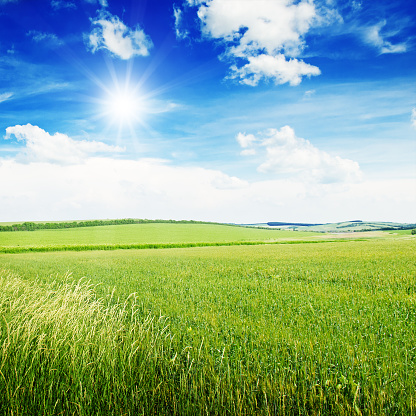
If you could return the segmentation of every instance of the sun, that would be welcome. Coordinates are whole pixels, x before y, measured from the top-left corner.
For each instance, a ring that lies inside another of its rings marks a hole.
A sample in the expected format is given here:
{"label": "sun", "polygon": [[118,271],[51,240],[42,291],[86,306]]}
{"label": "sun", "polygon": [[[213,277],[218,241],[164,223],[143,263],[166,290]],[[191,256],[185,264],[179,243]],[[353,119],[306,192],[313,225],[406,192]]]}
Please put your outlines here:
{"label": "sun", "polygon": [[148,91],[142,78],[136,79],[132,67],[128,67],[125,74],[117,71],[110,63],[108,66],[110,77],[101,79],[93,74],[90,77],[97,87],[94,94],[90,96],[86,96],[86,101],[94,104],[92,120],[97,121],[102,128],[103,134],[114,137],[116,141],[131,140],[136,143],[140,134],[143,130],[150,131],[152,130],[148,122],[149,114],[153,114],[152,105],[154,93]]}
{"label": "sun", "polygon": [[110,93],[106,101],[107,115],[111,118],[113,123],[124,124],[128,123],[131,124],[140,119],[142,103],[137,93],[130,91],[125,90],[120,92],[120,90]]}

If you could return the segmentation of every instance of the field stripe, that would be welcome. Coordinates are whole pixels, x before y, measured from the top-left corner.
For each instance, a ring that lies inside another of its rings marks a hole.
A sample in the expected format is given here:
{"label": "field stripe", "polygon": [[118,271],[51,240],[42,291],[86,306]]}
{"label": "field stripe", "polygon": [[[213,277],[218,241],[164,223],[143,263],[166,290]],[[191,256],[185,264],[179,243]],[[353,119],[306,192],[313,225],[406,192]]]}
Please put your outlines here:
{"label": "field stripe", "polygon": [[248,241],[226,242],[201,242],[179,243],[151,243],[129,244],[101,244],[65,245],[35,246],[8,246],[0,247],[0,253],[6,254],[36,252],[48,252],[71,251],[117,250],[146,249],[158,249],[181,248],[204,247],[233,246],[273,245],[299,244],[336,243],[348,241],[366,241],[366,239],[358,238],[360,239],[344,239],[322,240],[302,240],[280,241]]}

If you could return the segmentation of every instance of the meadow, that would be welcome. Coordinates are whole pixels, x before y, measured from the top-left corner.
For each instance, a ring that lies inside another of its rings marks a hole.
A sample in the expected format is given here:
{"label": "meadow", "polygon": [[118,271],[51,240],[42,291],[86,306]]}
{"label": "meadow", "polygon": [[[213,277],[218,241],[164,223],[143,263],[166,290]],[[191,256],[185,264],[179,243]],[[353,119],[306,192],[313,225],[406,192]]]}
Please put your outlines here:
{"label": "meadow", "polygon": [[78,228],[39,230],[27,232],[0,232],[0,252],[53,251],[100,249],[133,248],[144,248],[148,246],[152,248],[183,246],[226,243],[231,244],[257,242],[271,242],[279,240],[288,240],[312,238],[323,234],[307,232],[297,232],[282,230],[262,229],[212,224],[200,224],[151,223],[147,224],[136,224]]}
{"label": "meadow", "polygon": [[[289,232],[282,239],[304,240],[304,244],[267,244],[247,246],[192,247],[152,250],[68,251],[38,253],[0,254],[0,330],[0,415],[302,415],[399,415],[416,413],[416,238],[406,234],[386,234],[387,238],[309,243],[310,237]],[[184,230],[182,235],[160,235],[158,242],[224,241],[276,239],[278,231],[250,230],[251,235],[228,235],[236,227],[216,226],[204,235],[200,229]],[[64,230],[46,230],[61,233],[61,240],[43,240],[42,231],[14,233],[16,240],[8,243],[36,244],[70,244]]]}

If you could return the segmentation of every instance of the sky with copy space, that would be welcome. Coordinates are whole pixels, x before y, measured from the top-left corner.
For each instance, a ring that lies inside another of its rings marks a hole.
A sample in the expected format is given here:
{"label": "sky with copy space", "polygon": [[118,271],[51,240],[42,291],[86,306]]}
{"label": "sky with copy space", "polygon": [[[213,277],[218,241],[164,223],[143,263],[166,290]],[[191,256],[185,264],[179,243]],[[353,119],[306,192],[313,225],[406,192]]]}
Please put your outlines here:
{"label": "sky with copy space", "polygon": [[243,223],[275,221],[310,222],[331,222],[362,219],[416,223],[416,6],[408,0],[0,0],[0,221],[59,220],[120,218],[185,219]]}

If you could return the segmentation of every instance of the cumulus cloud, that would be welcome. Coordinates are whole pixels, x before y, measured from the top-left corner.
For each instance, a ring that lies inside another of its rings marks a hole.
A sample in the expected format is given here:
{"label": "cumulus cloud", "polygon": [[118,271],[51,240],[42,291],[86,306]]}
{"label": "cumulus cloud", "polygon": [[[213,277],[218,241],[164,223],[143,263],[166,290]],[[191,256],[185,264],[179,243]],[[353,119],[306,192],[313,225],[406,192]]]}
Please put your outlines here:
{"label": "cumulus cloud", "polygon": [[397,53],[401,53],[406,52],[407,48],[405,43],[393,44],[387,40],[388,34],[383,37],[381,30],[386,26],[386,21],[382,21],[375,25],[370,27],[366,28],[364,32],[364,40],[369,44],[377,48],[380,54]]}
{"label": "cumulus cloud", "polygon": [[275,84],[281,84],[288,83],[293,86],[301,84],[302,76],[309,77],[313,75],[319,75],[321,71],[317,67],[307,64],[300,60],[294,59],[286,60],[285,56],[281,54],[274,56],[262,54],[257,56],[248,57],[249,63],[240,68],[234,65],[231,68],[231,73],[230,78],[239,78],[241,83],[252,86],[256,86],[262,78],[274,80]]}
{"label": "cumulus cloud", "polygon": [[0,96],[0,103],[8,100],[13,96],[13,93],[11,92],[7,92],[5,93],[1,93]]}
{"label": "cumulus cloud", "polygon": [[112,154],[121,152],[124,150],[117,146],[111,146],[102,142],[81,140],[83,141],[76,141],[64,134],[58,133],[51,135],[40,127],[29,124],[25,125],[18,125],[6,128],[5,140],[14,138],[25,143],[23,150],[19,155],[19,159],[24,162],[41,162],[63,164],[74,164],[81,163],[88,156],[96,154],[108,153]]}
{"label": "cumulus cloud", "polygon": [[270,129],[261,134],[257,137],[239,133],[236,139],[245,150],[241,154],[246,155],[255,154],[246,151],[254,150],[261,153],[264,160],[258,167],[259,172],[292,175],[297,176],[307,181],[322,183],[350,183],[359,181],[361,178],[361,172],[358,163],[348,159],[344,159],[338,156],[333,156],[315,147],[307,140],[297,137],[293,129],[289,126],[285,126],[280,129]]}
{"label": "cumulus cloud", "polygon": [[127,60],[135,56],[145,56],[149,55],[149,50],[152,48],[153,44],[149,36],[145,34],[138,24],[135,28],[130,28],[123,23],[118,17],[113,15],[106,11],[101,10],[97,18],[91,20],[94,27],[92,31],[86,38],[87,45],[93,53],[101,49],[105,49],[109,51],[115,56],[123,60]]}
{"label": "cumulus cloud", "polygon": [[243,57],[253,54],[262,49],[271,54],[278,50],[283,50],[290,55],[295,54],[303,47],[302,35],[307,32],[315,16],[315,8],[312,3],[304,1],[297,3],[291,1],[261,0],[254,2],[242,2],[239,7],[235,7],[235,2],[228,0],[212,0],[199,7],[198,16],[202,23],[202,29],[205,34],[214,38],[223,39],[228,42],[234,43],[234,45],[229,44],[228,53],[236,56]]}
{"label": "cumulus cloud", "polygon": [[201,30],[204,36],[222,42],[225,46],[225,52],[221,57],[235,62],[231,67],[231,78],[238,79],[241,83],[253,86],[257,85],[262,78],[274,80],[276,84],[288,83],[295,86],[300,83],[303,76],[320,75],[319,69],[296,58],[305,48],[304,36],[314,24],[319,24],[317,12],[313,2],[304,0],[300,1],[290,0],[263,0],[239,2],[236,8],[236,1],[226,0],[211,0],[207,1],[187,0],[188,6],[198,7],[198,15],[201,25]]}

